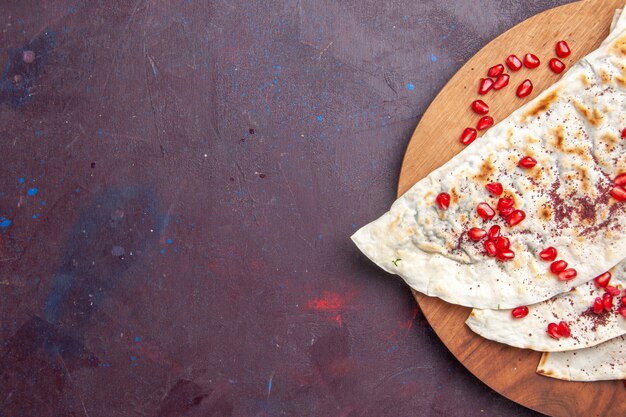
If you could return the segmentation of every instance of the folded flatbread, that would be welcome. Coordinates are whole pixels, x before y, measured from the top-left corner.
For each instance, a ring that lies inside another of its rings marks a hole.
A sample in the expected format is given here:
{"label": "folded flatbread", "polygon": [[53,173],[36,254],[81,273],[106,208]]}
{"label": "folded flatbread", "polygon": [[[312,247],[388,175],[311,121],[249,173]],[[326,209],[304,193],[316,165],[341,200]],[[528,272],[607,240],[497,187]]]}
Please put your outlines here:
{"label": "folded flatbread", "polygon": [[[557,83],[494,127],[448,162],[417,183],[380,218],[357,231],[352,238],[362,252],[386,271],[400,275],[413,289],[455,304],[481,308],[509,308],[537,303],[584,283],[615,265],[626,256],[626,205],[609,196],[613,178],[626,170],[626,141],[620,137],[626,123],[626,17],[624,13],[619,19],[614,30],[601,47],[574,65]],[[499,181],[504,187],[504,194],[515,199],[515,206],[526,213],[526,220],[511,228],[497,215],[487,222],[477,215],[476,206],[485,201],[495,208],[498,201],[486,191],[485,184]],[[485,229],[494,224],[500,225],[510,239],[515,258],[506,263],[484,255],[482,242],[476,243],[468,239],[467,232],[472,226]],[[560,281],[548,270],[549,264],[536,255],[549,245],[557,248],[560,257],[578,272],[572,281]],[[436,196],[443,191],[452,196],[449,209],[442,212],[435,203]],[[518,161],[525,155],[537,159],[537,165],[529,169],[518,168]]]}
{"label": "folded flatbread", "polygon": [[593,347],[566,352],[550,353],[544,353],[537,369],[537,373],[554,378],[572,381],[592,381],[622,379],[626,379],[626,336],[622,336]]}
{"label": "folded flatbread", "polygon": [[[560,294],[550,299],[534,305],[528,306],[529,312],[527,316],[522,318],[514,318],[511,310],[486,310],[474,309],[465,323],[476,333],[486,338],[516,347],[548,352],[565,351],[590,347],[619,336],[626,334],[626,319],[616,312],[621,296],[614,297],[614,306],[612,311],[604,311],[600,314],[595,314],[592,307],[595,299],[604,295],[606,289],[597,287],[594,280],[581,285],[569,292]],[[626,261],[622,261],[611,270],[612,275],[610,285],[621,290],[626,287]],[[568,323],[571,333],[571,337],[556,339],[551,338],[546,331],[549,323],[557,323],[561,321]]]}

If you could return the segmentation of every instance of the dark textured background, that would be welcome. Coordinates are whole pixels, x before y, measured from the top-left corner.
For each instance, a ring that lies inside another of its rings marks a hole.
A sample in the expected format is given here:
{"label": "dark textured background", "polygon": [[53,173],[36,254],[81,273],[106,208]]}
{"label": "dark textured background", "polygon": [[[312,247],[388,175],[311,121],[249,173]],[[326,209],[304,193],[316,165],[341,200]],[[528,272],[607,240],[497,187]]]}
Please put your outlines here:
{"label": "dark textured background", "polygon": [[[527,17],[567,1],[431,0],[352,1],[306,0],[272,1],[63,1],[5,0],[0,5],[2,75],[0,81],[0,416],[14,416],[512,416],[536,415],[491,391],[462,367],[446,350],[420,314],[406,286],[376,268],[356,251],[348,238],[357,228],[383,213],[393,200],[402,156],[413,129],[432,98],[461,65],[491,39]],[[34,50],[36,62],[24,64],[22,51]]]}

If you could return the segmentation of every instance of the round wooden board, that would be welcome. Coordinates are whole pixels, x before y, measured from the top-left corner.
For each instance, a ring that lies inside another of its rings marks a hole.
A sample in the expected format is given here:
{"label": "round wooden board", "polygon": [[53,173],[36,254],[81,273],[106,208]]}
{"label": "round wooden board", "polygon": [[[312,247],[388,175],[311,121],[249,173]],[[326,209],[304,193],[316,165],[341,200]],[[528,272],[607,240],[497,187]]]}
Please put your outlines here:
{"label": "round wooden board", "polygon": [[[404,158],[400,175],[398,190],[398,197],[419,180],[463,149],[457,138],[465,127],[475,125],[478,118],[469,108],[469,104],[478,97],[477,90],[478,79],[485,76],[487,68],[501,62],[512,52],[521,57],[527,52],[533,52],[542,59],[542,66],[533,70],[524,69],[512,74],[509,86],[498,92],[490,92],[483,98],[489,105],[496,123],[549,86],[560,77],[549,70],[547,63],[554,54],[554,43],[560,39],[567,39],[573,54],[564,60],[568,64],[573,63],[597,47],[608,34],[614,11],[624,5],[624,0],[583,0],[546,11],[523,22],[501,35],[486,46],[464,65],[442,90],[424,114],[411,139]],[[464,322],[470,312],[469,308],[454,305],[414,292],[415,297],[427,319],[441,340],[463,365],[482,381],[501,394],[514,401],[544,414],[561,417],[586,416],[626,416],[626,390],[621,381],[613,381],[586,383],[562,381],[538,375],[535,371],[542,353],[514,348],[487,340],[471,332]],[[532,79],[535,86],[534,93],[524,101],[515,96],[515,88],[526,78]]]}

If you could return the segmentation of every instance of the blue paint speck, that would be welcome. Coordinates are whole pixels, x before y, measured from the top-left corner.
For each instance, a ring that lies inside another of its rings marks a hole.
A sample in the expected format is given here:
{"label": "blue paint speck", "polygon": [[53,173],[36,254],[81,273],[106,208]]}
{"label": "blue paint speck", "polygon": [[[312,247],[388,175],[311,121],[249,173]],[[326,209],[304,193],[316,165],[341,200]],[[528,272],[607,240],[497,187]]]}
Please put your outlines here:
{"label": "blue paint speck", "polygon": [[319,234],[317,237],[317,240],[321,240],[320,241],[324,239],[323,234]]}
{"label": "blue paint speck", "polygon": [[432,56],[431,54],[431,61],[434,62],[432,63],[437,62],[438,58],[437,56],[433,54]]}
{"label": "blue paint speck", "polygon": [[25,181],[26,180],[22,177],[20,177],[18,181],[19,181],[20,184],[23,184]]}
{"label": "blue paint speck", "polygon": [[355,229],[357,228],[357,225],[356,224],[352,224],[352,228]]}
{"label": "blue paint speck", "polygon": [[4,219],[0,218],[0,226],[1,228],[5,228],[9,227],[12,223],[12,221],[8,219]]}
{"label": "blue paint speck", "polygon": [[317,121],[324,121],[324,117],[323,115],[319,115],[316,117]]}
{"label": "blue paint speck", "polygon": [[167,244],[172,244],[173,242],[173,240],[171,239],[167,239]]}
{"label": "blue paint speck", "polygon": [[41,200],[40,203],[43,207],[44,206],[46,205],[46,201],[45,200]]}
{"label": "blue paint speck", "polygon": [[32,214],[32,219],[36,219],[41,215],[39,214],[34,214],[33,216]]}
{"label": "blue paint speck", "polygon": [[28,188],[27,195],[32,196],[36,195],[38,193],[38,189],[36,188],[30,188],[29,190]]}
{"label": "blue paint speck", "polygon": [[137,359],[137,357],[135,356],[130,356],[131,361],[136,361]]}
{"label": "blue paint speck", "polygon": [[161,249],[160,252],[161,254],[165,254],[165,249]]}
{"label": "blue paint speck", "polygon": [[136,336],[134,340],[136,341],[134,342],[140,342],[141,338],[140,340],[140,336]]}
{"label": "blue paint speck", "polygon": [[410,91],[413,91],[415,88],[414,84],[409,82],[409,83],[406,84],[406,88]]}

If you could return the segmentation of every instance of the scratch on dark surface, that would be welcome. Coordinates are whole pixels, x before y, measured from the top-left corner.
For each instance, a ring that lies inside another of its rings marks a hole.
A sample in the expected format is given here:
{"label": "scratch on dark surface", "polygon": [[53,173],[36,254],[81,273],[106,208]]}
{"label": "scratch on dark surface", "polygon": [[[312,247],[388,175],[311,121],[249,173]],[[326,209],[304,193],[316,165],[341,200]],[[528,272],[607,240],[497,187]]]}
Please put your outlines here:
{"label": "scratch on dark surface", "polygon": [[[74,382],[70,372],[63,358],[59,353],[60,352],[56,352],[57,356],[61,362],[66,373],[68,377],[70,384],[74,384]],[[78,390],[77,394],[81,403],[85,416],[89,417],[89,415],[86,409],[82,396]]]}

